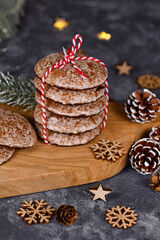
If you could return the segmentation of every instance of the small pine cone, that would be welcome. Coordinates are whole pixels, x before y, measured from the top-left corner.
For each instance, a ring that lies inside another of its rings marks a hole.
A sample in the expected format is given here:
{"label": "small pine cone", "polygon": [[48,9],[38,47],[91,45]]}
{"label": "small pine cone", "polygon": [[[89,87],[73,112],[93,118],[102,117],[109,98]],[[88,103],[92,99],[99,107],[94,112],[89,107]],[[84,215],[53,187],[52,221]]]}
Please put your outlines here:
{"label": "small pine cone", "polygon": [[149,133],[149,137],[154,140],[160,143],[160,126],[153,126],[151,132]]}
{"label": "small pine cone", "polygon": [[78,217],[78,211],[73,207],[75,206],[67,205],[62,205],[57,209],[56,214],[56,220],[62,224],[70,226],[68,225],[70,225],[76,222],[76,221]]}
{"label": "small pine cone", "polygon": [[127,115],[132,121],[137,122],[142,124],[148,122],[149,122],[155,119],[157,114],[160,110],[160,101],[157,97],[156,99],[156,95],[146,89],[142,90],[138,90],[132,93],[129,97],[125,105],[125,111],[127,114]]}
{"label": "small pine cone", "polygon": [[148,185],[151,186],[153,190],[154,189],[156,191],[160,191],[160,173],[158,172],[157,171],[155,175],[154,173],[150,179],[151,184]]}
{"label": "small pine cone", "polygon": [[129,159],[133,168],[135,169],[140,173],[145,175],[146,174],[154,173],[159,167],[160,165],[160,145],[159,143],[148,138],[143,138],[138,141],[132,146],[130,151],[129,154]]}

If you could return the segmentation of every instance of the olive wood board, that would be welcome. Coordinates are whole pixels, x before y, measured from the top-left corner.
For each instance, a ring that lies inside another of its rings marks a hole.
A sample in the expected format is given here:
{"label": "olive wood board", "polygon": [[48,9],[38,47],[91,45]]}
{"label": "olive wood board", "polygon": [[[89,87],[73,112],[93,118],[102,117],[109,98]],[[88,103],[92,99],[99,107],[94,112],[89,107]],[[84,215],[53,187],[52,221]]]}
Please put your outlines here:
{"label": "olive wood board", "polygon": [[[98,181],[109,178],[117,174],[124,169],[128,162],[128,152],[132,144],[137,140],[145,135],[147,131],[149,131],[153,125],[157,124],[160,120],[160,114],[154,122],[143,125],[137,123],[133,123],[130,119],[128,119],[124,111],[124,106],[114,102],[109,102],[109,108],[108,119],[105,130],[98,135],[95,139],[84,145],[69,147],[62,147],[54,145],[47,146],[40,138],[37,143],[33,147],[24,149],[17,149],[10,160],[0,166],[0,198],[8,197],[50,190],[80,185]],[[103,160],[97,160],[94,155],[91,149],[91,146],[101,139],[112,140],[117,141],[121,143],[126,153],[124,156],[115,162]],[[33,112],[24,113],[22,110],[18,110],[33,123]],[[0,106],[6,108],[16,110],[6,105],[0,105]]]}

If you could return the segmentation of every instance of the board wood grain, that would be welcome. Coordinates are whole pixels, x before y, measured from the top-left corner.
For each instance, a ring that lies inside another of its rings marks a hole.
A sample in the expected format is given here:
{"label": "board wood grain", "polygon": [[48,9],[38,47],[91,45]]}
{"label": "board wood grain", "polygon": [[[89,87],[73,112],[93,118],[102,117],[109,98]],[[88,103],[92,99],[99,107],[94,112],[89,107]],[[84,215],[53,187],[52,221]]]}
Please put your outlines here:
{"label": "board wood grain", "polygon": [[[11,159],[7,162],[0,166],[0,198],[13,196],[43,191],[79,185],[93,182],[105,179],[113,176],[120,172],[128,164],[127,154],[115,162],[100,160],[95,159],[94,155],[90,147],[101,139],[106,139],[120,142],[127,153],[134,141],[140,138],[156,124],[160,121],[160,114],[154,122],[148,124],[142,125],[130,121],[125,114],[123,105],[118,104],[113,102],[109,102],[109,111],[107,124],[105,130],[97,137],[86,145],[70,147],[62,147],[53,145],[49,146],[45,144],[41,139],[33,147],[24,149],[17,149]],[[23,113],[20,109],[19,111],[33,123],[33,112]],[[12,108],[5,105],[0,105],[2,107],[11,109]]]}

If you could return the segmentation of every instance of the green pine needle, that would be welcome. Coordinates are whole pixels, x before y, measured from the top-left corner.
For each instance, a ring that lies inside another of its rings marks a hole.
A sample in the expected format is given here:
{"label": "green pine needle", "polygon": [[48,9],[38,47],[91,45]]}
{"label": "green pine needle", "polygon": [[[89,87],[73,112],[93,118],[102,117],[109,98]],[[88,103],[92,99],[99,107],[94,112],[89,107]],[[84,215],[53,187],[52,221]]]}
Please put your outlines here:
{"label": "green pine needle", "polygon": [[25,0],[0,0],[0,42],[2,42],[2,40],[9,38],[14,35],[17,29],[17,27],[15,27],[19,24],[20,20],[20,16],[23,15],[23,7]]}
{"label": "green pine needle", "polygon": [[19,76],[21,77],[15,78],[9,73],[6,74],[8,75],[4,75],[1,71],[0,73],[0,103],[9,104],[7,105],[12,105],[13,107],[18,106],[16,107],[24,108],[24,111],[33,110],[36,104],[35,99],[35,88],[32,80],[28,79],[26,79],[23,75]]}

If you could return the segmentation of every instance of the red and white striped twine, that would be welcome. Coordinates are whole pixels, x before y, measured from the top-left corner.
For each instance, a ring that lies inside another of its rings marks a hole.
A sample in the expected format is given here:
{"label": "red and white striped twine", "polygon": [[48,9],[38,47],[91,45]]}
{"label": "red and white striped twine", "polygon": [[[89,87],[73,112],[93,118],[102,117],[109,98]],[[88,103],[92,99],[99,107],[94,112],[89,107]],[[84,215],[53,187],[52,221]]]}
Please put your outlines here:
{"label": "red and white striped twine", "polygon": [[[87,76],[76,66],[74,61],[77,60],[90,60],[95,61],[101,64],[106,70],[107,72],[107,68],[106,66],[103,62],[96,58],[90,57],[76,57],[74,56],[78,49],[81,47],[82,43],[82,37],[78,34],[76,35],[75,35],[72,41],[72,47],[65,56],[64,59],[61,60],[56,63],[49,68],[44,75],[41,81],[41,106],[43,114],[43,134],[44,140],[46,144],[49,144],[46,133],[46,111],[44,101],[44,93],[45,91],[44,86],[45,80],[51,71],[55,68],[61,68],[65,67],[66,64],[70,62],[78,73],[79,73],[85,81],[87,78]],[[105,128],[107,120],[108,110],[109,93],[108,92],[108,79],[106,79],[105,84],[105,86],[107,101],[105,109],[105,116],[102,128],[102,130]],[[77,38],[78,40],[79,38],[79,42],[77,46],[76,45]]]}

